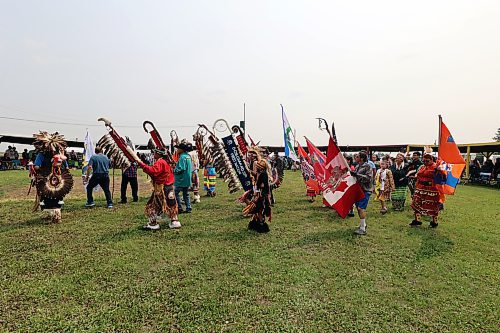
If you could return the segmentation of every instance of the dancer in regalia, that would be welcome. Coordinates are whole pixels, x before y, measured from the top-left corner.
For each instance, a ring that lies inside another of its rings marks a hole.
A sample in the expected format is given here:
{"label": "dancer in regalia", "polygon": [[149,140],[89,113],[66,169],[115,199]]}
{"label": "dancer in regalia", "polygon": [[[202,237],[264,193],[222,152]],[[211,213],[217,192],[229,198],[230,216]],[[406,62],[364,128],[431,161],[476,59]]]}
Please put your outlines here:
{"label": "dancer in regalia", "polygon": [[73,186],[73,179],[68,169],[67,157],[64,154],[67,144],[63,136],[57,132],[50,134],[47,132],[41,132],[38,134],[34,134],[35,140],[33,144],[38,152],[34,164],[34,168],[32,169],[33,177],[32,185],[36,185],[37,197],[34,211],[39,207],[49,213],[48,218],[53,222],[60,222],[62,217],[61,213],[61,209],[64,204],[63,197],[70,192]]}
{"label": "dancer in regalia", "polygon": [[156,230],[160,229],[157,219],[161,214],[166,213],[169,217],[171,221],[168,228],[180,228],[181,224],[178,220],[178,213],[177,204],[174,191],[174,174],[170,165],[165,159],[168,155],[167,151],[159,149],[153,149],[155,161],[156,161],[153,166],[149,166],[139,160],[137,161],[146,174],[152,177],[153,191],[151,196],[146,205],[145,214],[148,218],[148,224],[144,226],[144,229],[152,230]]}
{"label": "dancer in regalia", "polygon": [[446,171],[440,169],[430,153],[431,152],[426,152],[423,157],[423,165],[416,174],[416,186],[411,206],[414,211],[414,219],[410,224],[410,226],[418,226],[422,225],[422,215],[431,216],[430,228],[436,228],[438,225],[438,216],[440,209],[440,201],[441,195],[436,185],[436,177],[446,178]]}
{"label": "dancer in regalia", "polygon": [[406,163],[405,162],[405,158],[402,153],[398,153],[396,157],[395,163],[390,168],[394,179],[395,189],[391,194],[391,199],[393,207],[395,211],[403,211],[407,195],[407,187],[408,183],[407,172],[408,172]]}
{"label": "dancer in regalia", "polygon": [[199,174],[200,163],[198,155],[198,152],[195,150],[193,150],[187,154],[190,154],[192,167],[191,180],[191,185],[190,189],[193,193],[193,203],[200,203],[201,200],[199,192],[200,185]]}
{"label": "dancer in regalia", "polygon": [[[260,153],[257,149],[252,147],[248,150],[247,157],[247,162],[252,181],[254,185],[258,175],[257,164],[262,158]],[[254,191],[254,187],[244,193],[238,200],[239,202],[243,203],[247,206],[244,210],[248,208],[251,203],[253,199]],[[245,212],[244,215],[248,215]]]}
{"label": "dancer in regalia", "polygon": [[217,175],[216,170],[211,163],[207,163],[204,168],[204,189],[206,192],[206,196],[211,197],[215,197],[216,195],[216,179]]}
{"label": "dancer in regalia", "polygon": [[387,162],[384,160],[382,160],[379,165],[380,165],[380,169],[378,169],[375,178],[375,188],[376,198],[381,204],[381,208],[380,213],[383,214],[387,213],[388,209],[387,208],[386,201],[390,200],[391,196],[391,193],[395,188],[393,176],[391,170],[387,166]]}
{"label": "dancer in regalia", "polygon": [[253,193],[253,198],[250,204],[243,210],[244,215],[251,214],[252,218],[248,226],[248,230],[254,230],[260,233],[269,232],[269,227],[266,221],[267,216],[269,223],[272,217],[271,210],[269,176],[267,171],[268,167],[268,164],[265,159],[261,159],[256,164],[256,169],[257,173]]}

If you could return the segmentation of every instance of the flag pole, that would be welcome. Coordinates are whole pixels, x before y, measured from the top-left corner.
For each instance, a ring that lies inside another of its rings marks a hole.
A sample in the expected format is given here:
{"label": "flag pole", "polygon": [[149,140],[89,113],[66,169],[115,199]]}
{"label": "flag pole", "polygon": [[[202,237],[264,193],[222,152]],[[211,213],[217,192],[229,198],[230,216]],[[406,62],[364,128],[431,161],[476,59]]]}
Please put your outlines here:
{"label": "flag pole", "polygon": [[439,156],[439,151],[441,139],[441,135],[442,121],[442,117],[439,113],[438,118],[439,116],[439,122],[438,139],[438,158]]}
{"label": "flag pole", "polygon": [[296,129],[294,129],[294,134],[293,132],[294,139],[293,137],[294,141],[294,149],[297,145],[296,134]]}

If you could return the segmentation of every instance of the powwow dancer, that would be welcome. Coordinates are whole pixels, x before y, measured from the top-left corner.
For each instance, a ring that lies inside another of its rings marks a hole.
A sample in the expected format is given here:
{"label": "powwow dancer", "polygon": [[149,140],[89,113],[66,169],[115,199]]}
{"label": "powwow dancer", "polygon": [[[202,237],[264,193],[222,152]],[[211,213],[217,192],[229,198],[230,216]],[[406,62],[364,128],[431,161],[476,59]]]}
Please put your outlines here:
{"label": "powwow dancer", "polygon": [[308,155],[298,142],[296,142],[298,149],[298,155],[300,164],[300,168],[306,187],[306,195],[308,196],[311,203],[315,201],[316,196],[320,193],[319,185],[315,175],[313,167],[312,167],[310,159]]}
{"label": "powwow dancer", "polygon": [[412,160],[409,162],[408,167],[408,171],[407,175],[408,181],[408,187],[410,191],[412,197],[415,191],[416,181],[416,174],[421,166],[422,166],[422,161],[420,160],[421,154],[421,153],[417,151],[412,154]]}
{"label": "powwow dancer", "polygon": [[403,211],[406,199],[407,193],[408,178],[407,177],[407,166],[405,163],[405,158],[402,153],[398,153],[396,157],[395,163],[392,165],[391,169],[393,176],[395,185],[395,189],[391,195],[391,200],[395,211]]}
{"label": "powwow dancer", "polygon": [[32,185],[36,185],[36,200],[34,210],[35,211],[39,208],[48,212],[48,218],[53,222],[60,222],[62,217],[61,213],[61,209],[64,204],[63,197],[70,192],[73,186],[73,178],[68,169],[67,159],[64,152],[67,147],[64,137],[57,132],[50,134],[47,132],[41,132],[38,134],[34,134],[35,140],[33,144],[38,152],[35,160],[34,167],[31,171],[33,175]]}
{"label": "powwow dancer", "polygon": [[157,219],[161,214],[166,213],[169,217],[171,221],[168,228],[180,228],[181,224],[178,220],[178,215],[177,204],[174,191],[174,175],[169,164],[165,159],[168,155],[167,150],[157,149],[153,149],[154,157],[156,161],[153,166],[149,166],[138,159],[139,166],[152,178],[153,190],[152,194],[145,207],[145,214],[148,218],[148,224],[144,226],[144,229],[152,230],[156,230],[160,229]]}
{"label": "powwow dancer", "polygon": [[192,150],[189,154],[191,158],[192,169],[191,178],[191,185],[190,189],[193,193],[193,203],[199,203],[200,201],[199,186],[200,188],[199,171],[200,163],[199,161],[198,154],[196,150]]}
{"label": "powwow dancer", "polygon": [[216,178],[217,176],[215,167],[212,166],[212,164],[208,163],[207,164],[204,168],[204,189],[207,193],[206,196],[211,197],[215,197],[216,195]]}
{"label": "powwow dancer", "polygon": [[426,152],[423,157],[423,165],[416,174],[416,186],[411,206],[414,211],[414,219],[410,224],[410,226],[418,226],[422,225],[422,215],[431,216],[430,228],[434,228],[438,226],[438,216],[440,209],[440,200],[441,194],[436,186],[435,177],[438,176],[442,179],[446,179],[446,171],[442,170],[434,160],[430,152]]}
{"label": "powwow dancer", "polygon": [[[253,147],[248,150],[247,155],[247,162],[252,181],[255,185],[258,173],[257,165],[259,161],[263,159],[259,150],[255,148],[257,147]],[[253,199],[254,192],[255,186],[253,188],[245,192],[238,200],[238,201],[247,205],[250,205]]]}
{"label": "powwow dancer", "polygon": [[210,197],[214,197],[216,194],[215,190],[216,182],[216,176],[217,176],[215,168],[213,167],[213,163],[209,156],[205,155],[206,150],[205,148],[204,137],[207,133],[206,129],[202,127],[199,127],[193,136],[193,139],[197,154],[198,161],[198,165],[203,167],[203,181],[204,189],[206,192],[206,196]]}
{"label": "powwow dancer", "polygon": [[243,211],[244,215],[253,215],[248,225],[248,230],[254,230],[260,233],[264,233],[269,232],[269,227],[265,220],[267,216],[269,222],[271,222],[272,216],[270,197],[269,177],[267,172],[268,166],[266,160],[262,159],[256,163],[257,176],[255,182],[253,193],[253,198],[251,202]]}
{"label": "powwow dancer", "polygon": [[314,173],[314,169],[307,160],[302,157],[300,163],[302,175],[306,186],[306,195],[308,196],[311,203],[314,202],[317,195],[320,194],[320,189],[319,184]]}
{"label": "powwow dancer", "polygon": [[376,198],[381,204],[381,208],[380,213],[384,214],[388,212],[387,211],[386,201],[391,199],[391,193],[395,188],[394,182],[391,170],[387,168],[387,161],[380,161],[380,168],[377,172],[375,176],[375,188]]}

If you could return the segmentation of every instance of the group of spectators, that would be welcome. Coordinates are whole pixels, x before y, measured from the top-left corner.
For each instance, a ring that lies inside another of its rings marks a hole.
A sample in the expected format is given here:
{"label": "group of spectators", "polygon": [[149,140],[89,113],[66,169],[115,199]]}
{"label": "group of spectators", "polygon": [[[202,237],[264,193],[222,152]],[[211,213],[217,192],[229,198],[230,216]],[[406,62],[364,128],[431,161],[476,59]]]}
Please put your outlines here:
{"label": "group of spectators", "polygon": [[[34,162],[36,158],[36,151],[32,150],[24,149],[20,154],[15,146],[8,146],[2,157],[0,159],[0,170],[17,169],[21,167],[27,169],[29,161]],[[78,153],[73,150],[69,152],[65,152],[66,157],[67,155],[69,167],[78,167],[82,161],[83,157],[83,153]]]}
{"label": "group of spectators", "polygon": [[470,180],[473,182],[488,182],[492,180],[498,180],[500,173],[500,158],[496,158],[495,164],[492,159],[486,159],[482,164],[480,159],[476,157],[471,162],[469,167],[470,171]]}
{"label": "group of spectators", "polygon": [[26,166],[30,160],[34,160],[35,156],[33,151],[29,152],[26,148],[20,155],[16,147],[8,146],[7,150],[4,152],[3,156],[0,160],[0,170],[5,170],[15,168],[22,166]]}

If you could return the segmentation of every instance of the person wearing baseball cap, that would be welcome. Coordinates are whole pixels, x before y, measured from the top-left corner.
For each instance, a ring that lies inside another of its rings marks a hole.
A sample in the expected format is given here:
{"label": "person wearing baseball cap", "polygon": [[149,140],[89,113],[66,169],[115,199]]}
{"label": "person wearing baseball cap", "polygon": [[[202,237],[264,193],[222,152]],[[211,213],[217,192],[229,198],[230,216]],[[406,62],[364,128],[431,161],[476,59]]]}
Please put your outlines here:
{"label": "person wearing baseball cap", "polygon": [[[174,185],[176,201],[177,201],[178,209],[179,214],[184,213],[191,213],[192,209],[189,194],[189,189],[191,186],[191,180],[192,166],[191,157],[189,153],[192,149],[192,144],[187,142],[183,140],[182,142],[174,146],[177,150],[176,152],[179,157],[174,169],[174,176],[175,180]],[[186,209],[184,210],[181,203],[180,198],[180,193],[182,192],[184,203],[186,205]]]}

